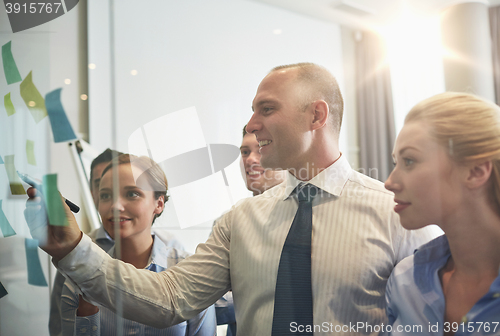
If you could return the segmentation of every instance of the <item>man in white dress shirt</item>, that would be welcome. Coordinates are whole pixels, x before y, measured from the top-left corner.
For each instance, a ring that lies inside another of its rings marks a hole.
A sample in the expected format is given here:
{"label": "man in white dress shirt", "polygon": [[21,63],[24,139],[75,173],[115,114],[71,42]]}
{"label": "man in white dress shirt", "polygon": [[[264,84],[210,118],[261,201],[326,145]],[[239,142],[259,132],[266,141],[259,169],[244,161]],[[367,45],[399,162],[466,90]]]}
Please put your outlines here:
{"label": "man in white dress shirt", "polygon": [[314,324],[305,326],[290,323],[290,334],[297,334],[304,330],[313,330],[315,334],[377,335],[387,322],[384,295],[386,282],[394,266],[417,247],[436,235],[430,228],[410,232],[402,228],[394,211],[393,194],[386,190],[381,183],[354,171],[339,150],[338,142],[343,106],[341,93],[333,76],[324,68],[314,64],[301,63],[274,68],[262,81],[253,102],[254,113],[247,126],[247,132],[255,134],[259,142],[262,167],[288,170],[286,181],[258,196],[242,200],[218,220],[207,242],[198,246],[197,253],[183,262],[159,274],[141,270],[111,258],[82,234],[69,211],[70,227],[50,226],[49,242],[42,248],[54,257],[54,264],[79,287],[87,300],[115,310],[117,301],[123,304],[124,317],[160,328],[188,319],[212,304],[231,288],[233,293],[239,335],[271,335],[277,272],[283,245],[298,207],[294,189],[301,181],[313,184],[321,190],[313,202],[311,272]]}

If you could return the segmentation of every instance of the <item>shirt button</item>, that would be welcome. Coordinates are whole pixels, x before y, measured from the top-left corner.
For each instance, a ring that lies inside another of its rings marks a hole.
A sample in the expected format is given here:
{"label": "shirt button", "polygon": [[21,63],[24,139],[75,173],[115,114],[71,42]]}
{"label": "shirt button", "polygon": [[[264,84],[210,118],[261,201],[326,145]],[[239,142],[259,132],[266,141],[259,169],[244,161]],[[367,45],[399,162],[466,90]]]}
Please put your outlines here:
{"label": "shirt button", "polygon": [[462,323],[466,324],[468,320],[467,317],[468,316],[463,316],[461,320]]}
{"label": "shirt button", "polygon": [[70,271],[75,271],[76,269],[76,267],[70,267]]}
{"label": "shirt button", "polygon": [[500,298],[500,293],[495,293],[494,295],[493,293],[493,298]]}
{"label": "shirt button", "polygon": [[86,332],[86,328],[82,328],[80,329],[81,333],[85,333]]}
{"label": "shirt button", "polygon": [[92,329],[94,331],[98,330],[97,329],[97,326],[93,326]]}

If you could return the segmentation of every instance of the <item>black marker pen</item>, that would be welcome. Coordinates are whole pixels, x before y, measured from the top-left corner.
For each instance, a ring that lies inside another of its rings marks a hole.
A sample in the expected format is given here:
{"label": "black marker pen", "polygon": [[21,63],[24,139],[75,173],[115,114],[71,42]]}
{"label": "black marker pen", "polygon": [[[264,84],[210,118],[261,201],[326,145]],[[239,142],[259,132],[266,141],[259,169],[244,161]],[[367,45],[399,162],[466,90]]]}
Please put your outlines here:
{"label": "black marker pen", "polygon": [[[42,183],[39,181],[35,181],[35,179],[30,177],[29,175],[20,173],[18,170],[17,173],[22,180],[26,183],[30,185],[39,191],[42,192]],[[69,206],[70,210],[75,213],[79,213],[80,207],[75,204],[67,199],[65,199],[65,203]]]}

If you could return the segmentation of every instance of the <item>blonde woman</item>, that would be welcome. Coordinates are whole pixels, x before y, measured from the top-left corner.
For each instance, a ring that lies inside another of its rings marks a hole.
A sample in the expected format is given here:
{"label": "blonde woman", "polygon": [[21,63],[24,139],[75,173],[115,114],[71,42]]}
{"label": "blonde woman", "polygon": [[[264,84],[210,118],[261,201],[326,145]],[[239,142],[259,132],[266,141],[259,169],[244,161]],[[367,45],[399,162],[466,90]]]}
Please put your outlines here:
{"label": "blonde woman", "polygon": [[412,255],[397,265],[388,282],[386,294],[390,327],[387,328],[395,335],[500,335],[500,108],[473,95],[449,92],[437,95],[419,103],[406,116],[405,123],[396,141],[393,154],[395,167],[385,184],[386,188],[394,192],[397,212],[404,227],[411,230],[418,229],[431,224],[437,224],[446,234],[422,246]]}

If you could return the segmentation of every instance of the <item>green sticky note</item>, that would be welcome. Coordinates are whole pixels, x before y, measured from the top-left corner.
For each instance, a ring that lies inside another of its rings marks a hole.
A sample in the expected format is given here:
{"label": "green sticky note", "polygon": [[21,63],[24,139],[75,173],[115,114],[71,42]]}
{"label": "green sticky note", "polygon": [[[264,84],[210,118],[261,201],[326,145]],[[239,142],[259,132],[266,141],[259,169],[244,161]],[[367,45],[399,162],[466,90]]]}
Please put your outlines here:
{"label": "green sticky note", "polygon": [[33,117],[36,123],[40,122],[44,118],[47,116],[47,111],[45,106],[45,102],[43,98],[34,84],[32,80],[32,73],[31,71],[22,82],[20,85],[20,90],[21,96]]}
{"label": "green sticky note", "polygon": [[11,51],[11,41],[10,41],[2,46],[2,54],[3,66],[6,79],[8,84],[12,84],[21,81],[22,79],[20,74]]}
{"label": "green sticky note", "polygon": [[33,239],[25,238],[26,258],[27,262],[28,274],[28,283],[32,285],[39,286],[47,287],[48,285],[45,279],[41,265],[38,253],[38,241]]}
{"label": "green sticky note", "polygon": [[28,164],[35,165],[36,167],[36,160],[34,150],[34,141],[30,140],[26,140],[26,148],[27,160]]}
{"label": "green sticky note", "polygon": [[3,211],[2,206],[2,200],[0,200],[0,229],[4,237],[8,237],[11,236],[16,235],[16,233],[10,224]]}
{"label": "green sticky note", "polygon": [[43,177],[43,191],[45,202],[45,204],[50,224],[56,226],[68,226],[68,223],[65,212],[61,197],[57,187],[57,174],[48,174]]}
{"label": "green sticky note", "polygon": [[26,193],[22,184],[22,182],[17,174],[17,173],[14,162],[14,155],[7,155],[4,157],[4,161],[5,167],[9,181],[12,196],[13,195],[22,195],[26,194]]}
{"label": "green sticky note", "polygon": [[7,295],[8,293],[7,291],[1,282],[0,283],[0,298],[1,298]]}
{"label": "green sticky note", "polygon": [[16,113],[15,109],[10,97],[10,92],[4,96],[4,105],[8,116],[10,116]]}

